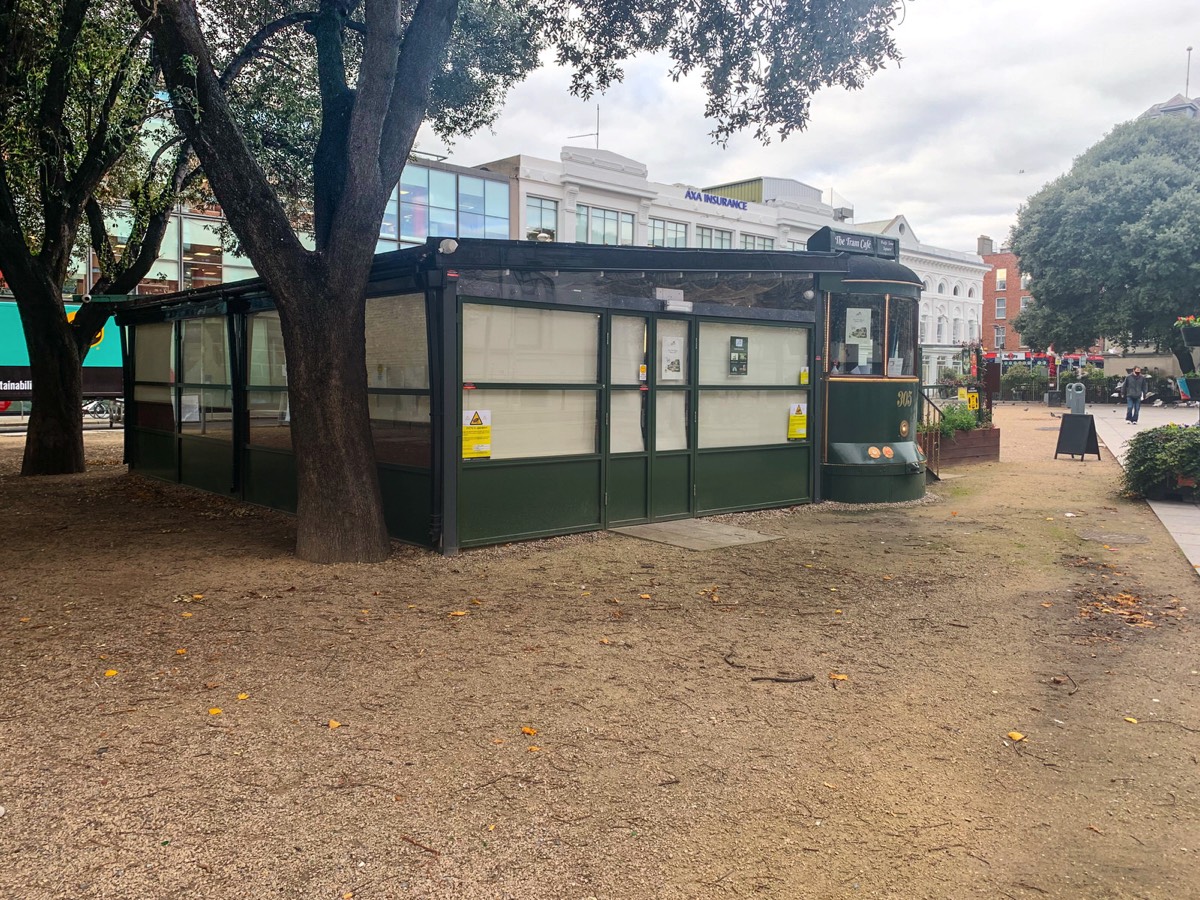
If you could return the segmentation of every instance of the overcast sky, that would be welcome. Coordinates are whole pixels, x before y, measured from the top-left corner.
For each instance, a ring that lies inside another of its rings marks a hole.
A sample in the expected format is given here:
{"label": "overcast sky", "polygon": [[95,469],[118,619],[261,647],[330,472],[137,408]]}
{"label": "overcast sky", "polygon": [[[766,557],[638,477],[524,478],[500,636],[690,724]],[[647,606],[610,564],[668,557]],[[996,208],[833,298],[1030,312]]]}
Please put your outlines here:
{"label": "overcast sky", "polygon": [[[747,135],[737,136],[724,149],[711,142],[701,86],[669,81],[666,62],[647,58],[628,66],[624,82],[600,97],[600,147],[647,164],[651,181],[707,186],[758,175],[788,177],[837,193],[853,205],[858,223],[904,214],[921,242],[972,252],[981,233],[1005,242],[1022,200],[1070,167],[1073,159],[1119,123],[1134,118],[1153,104],[1184,92],[1189,45],[1196,46],[1190,94],[1200,96],[1200,2],[1187,0],[1009,0],[989,4],[973,0],[909,0],[894,36],[905,59],[878,73],[858,92],[830,88],[815,96],[809,129],[763,147]],[[543,68],[512,93],[494,129],[459,141],[450,151],[426,129],[418,139],[418,151],[446,153],[457,164],[474,165],[520,153],[556,160],[564,145],[595,146],[593,137],[569,138],[595,130],[596,105],[570,97],[564,72]]]}

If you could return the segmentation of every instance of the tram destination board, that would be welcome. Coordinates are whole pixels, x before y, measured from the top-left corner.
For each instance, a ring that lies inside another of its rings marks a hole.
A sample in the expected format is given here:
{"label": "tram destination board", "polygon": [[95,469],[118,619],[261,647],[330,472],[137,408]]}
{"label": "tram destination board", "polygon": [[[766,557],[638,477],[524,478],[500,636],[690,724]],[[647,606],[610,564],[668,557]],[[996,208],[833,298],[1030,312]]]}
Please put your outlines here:
{"label": "tram destination board", "polygon": [[1069,455],[1073,458],[1078,455],[1082,462],[1086,454],[1094,454],[1100,459],[1097,434],[1093,415],[1063,414],[1054,458],[1057,459],[1060,453]]}

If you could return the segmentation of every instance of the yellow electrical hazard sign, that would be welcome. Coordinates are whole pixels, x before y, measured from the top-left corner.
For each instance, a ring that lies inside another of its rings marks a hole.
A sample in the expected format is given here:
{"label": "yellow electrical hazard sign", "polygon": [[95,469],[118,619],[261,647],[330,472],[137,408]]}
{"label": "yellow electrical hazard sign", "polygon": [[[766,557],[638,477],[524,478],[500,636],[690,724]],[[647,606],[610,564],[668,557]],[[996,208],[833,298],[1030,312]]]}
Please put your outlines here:
{"label": "yellow electrical hazard sign", "polygon": [[463,413],[463,422],[462,437],[463,443],[462,458],[466,459],[483,458],[491,458],[491,410],[470,410]]}
{"label": "yellow electrical hazard sign", "polygon": [[804,440],[807,436],[807,403],[797,403],[789,405],[789,410],[787,436],[787,440]]}

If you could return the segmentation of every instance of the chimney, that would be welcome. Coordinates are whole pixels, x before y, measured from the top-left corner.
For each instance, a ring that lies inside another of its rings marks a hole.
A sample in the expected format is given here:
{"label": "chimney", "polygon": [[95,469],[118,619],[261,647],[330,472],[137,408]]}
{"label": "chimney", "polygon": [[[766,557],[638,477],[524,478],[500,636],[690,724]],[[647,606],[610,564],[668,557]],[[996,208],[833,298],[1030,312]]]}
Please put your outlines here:
{"label": "chimney", "polygon": [[994,253],[994,241],[988,236],[984,235],[980,235],[977,240],[977,251],[978,255],[983,256],[989,255]]}

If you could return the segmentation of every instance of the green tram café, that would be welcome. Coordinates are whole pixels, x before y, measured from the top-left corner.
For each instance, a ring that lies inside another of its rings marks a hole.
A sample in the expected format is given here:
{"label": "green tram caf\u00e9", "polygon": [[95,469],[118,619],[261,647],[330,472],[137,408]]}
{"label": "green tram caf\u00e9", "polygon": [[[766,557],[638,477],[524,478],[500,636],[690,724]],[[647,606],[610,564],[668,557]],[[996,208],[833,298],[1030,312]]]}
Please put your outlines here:
{"label": "green tram caf\u00e9", "polygon": [[[915,441],[918,390],[917,323],[920,279],[899,263],[894,239],[822,229],[810,239],[808,252],[633,248],[471,239],[440,239],[375,257],[367,304],[366,348],[370,417],[388,527],[394,538],[453,554],[461,548],[611,527],[833,499],[852,502],[909,500],[924,494],[924,463]],[[291,512],[296,503],[286,363],[278,315],[263,285],[257,280],[135,301],[118,314],[125,331],[126,458],[133,471]]]}

